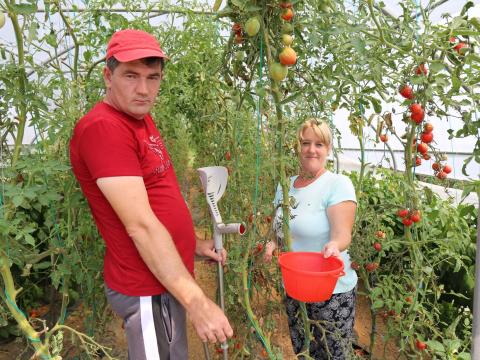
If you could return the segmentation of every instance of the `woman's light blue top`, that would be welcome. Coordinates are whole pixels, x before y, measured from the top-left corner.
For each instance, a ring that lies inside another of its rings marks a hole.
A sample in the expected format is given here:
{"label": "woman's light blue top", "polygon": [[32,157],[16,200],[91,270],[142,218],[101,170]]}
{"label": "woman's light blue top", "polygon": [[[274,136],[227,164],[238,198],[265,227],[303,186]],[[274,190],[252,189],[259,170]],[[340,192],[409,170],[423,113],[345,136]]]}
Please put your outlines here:
{"label": "woman's light blue top", "polygon": [[[312,183],[302,188],[294,188],[293,184],[297,176],[291,177],[289,195],[294,198],[290,200],[290,211],[291,217],[289,222],[293,251],[303,251],[314,252],[321,251],[330,238],[330,226],[327,211],[329,207],[345,201],[356,201],[355,190],[351,181],[348,177],[327,171]],[[339,278],[333,293],[343,293],[351,290],[357,285],[357,274],[351,267],[351,261],[347,249],[341,253],[344,264],[345,276]],[[282,224],[282,209],[278,207],[273,224],[277,234],[281,239],[283,235],[281,228]],[[280,185],[278,185],[274,201],[276,208],[283,198]]]}

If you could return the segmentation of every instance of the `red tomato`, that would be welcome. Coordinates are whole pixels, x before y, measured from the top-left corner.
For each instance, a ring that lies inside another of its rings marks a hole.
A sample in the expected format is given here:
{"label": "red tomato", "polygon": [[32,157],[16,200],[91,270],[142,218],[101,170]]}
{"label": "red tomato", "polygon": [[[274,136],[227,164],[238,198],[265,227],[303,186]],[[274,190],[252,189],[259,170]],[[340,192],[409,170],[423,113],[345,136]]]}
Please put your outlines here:
{"label": "red tomato", "polygon": [[242,44],[243,42],[243,38],[241,34],[242,33],[237,33],[235,36],[235,42],[238,44]]}
{"label": "red tomato", "polygon": [[383,135],[379,135],[381,136],[379,137],[382,142],[386,143],[388,140],[388,135],[386,134],[381,134]]}
{"label": "red tomato", "polygon": [[242,28],[241,24],[238,23],[234,23],[232,27],[232,31],[236,34],[241,34],[242,30]]}
{"label": "red tomato", "polygon": [[230,151],[227,151],[225,154],[225,159],[228,161],[232,160],[231,159],[231,155]]}
{"label": "red tomato", "polygon": [[414,95],[413,94],[413,89],[408,85],[402,85],[399,89],[399,93],[405,98],[409,99],[413,99]]}
{"label": "red tomato", "polygon": [[429,154],[425,153],[424,155],[423,153],[423,159],[426,160],[430,160],[431,156]]}
{"label": "red tomato", "polygon": [[411,114],[411,118],[416,124],[420,124],[423,120],[424,118],[424,114],[423,110],[420,112],[412,112]]}
{"label": "red tomato", "polygon": [[279,59],[280,63],[287,66],[293,65],[297,62],[297,57],[296,53],[292,48],[287,46],[283,49],[279,55]]}
{"label": "red tomato", "polygon": [[286,21],[291,21],[294,15],[293,10],[290,8],[288,8],[282,13],[281,18]]}
{"label": "red tomato", "polygon": [[403,218],[402,221],[403,224],[407,227],[411,226],[413,222],[410,218]]}
{"label": "red tomato", "polygon": [[423,108],[422,108],[421,104],[416,103],[412,103],[409,107],[409,109],[411,112],[412,113],[423,112]]}
{"label": "red tomato", "polygon": [[468,47],[468,45],[462,42],[459,42],[458,44],[454,46],[454,49],[458,54],[463,55],[466,51]]}
{"label": "red tomato", "polygon": [[428,71],[425,64],[423,63],[421,63],[416,69],[416,75],[422,75],[422,74],[426,76],[428,73]]}
{"label": "red tomato", "polygon": [[423,142],[417,145],[417,151],[422,154],[426,154],[428,150],[428,145],[425,143]]}
{"label": "red tomato", "polygon": [[443,171],[439,171],[436,176],[437,176],[438,179],[442,180],[446,178],[447,176],[447,174]]}
{"label": "red tomato", "polygon": [[289,3],[284,2],[280,3],[280,8],[284,9],[291,8],[292,8],[292,4],[290,3]]}
{"label": "red tomato", "polygon": [[426,344],[418,339],[416,339],[415,344],[416,348],[421,351],[425,350],[427,346]]}
{"label": "red tomato", "polygon": [[420,138],[422,142],[428,144],[432,142],[434,137],[433,132],[422,132]]}
{"label": "red tomato", "polygon": [[415,166],[420,166],[422,161],[421,162],[421,158],[420,157],[416,157],[415,160]]}
{"label": "red tomato", "polygon": [[418,210],[416,210],[412,212],[409,218],[410,218],[411,221],[415,223],[419,222],[421,219],[420,211]]}
{"label": "red tomato", "polygon": [[380,243],[376,242],[373,245],[374,249],[378,252],[380,252],[382,249],[382,247]]}
{"label": "red tomato", "polygon": [[434,171],[438,171],[440,170],[440,166],[439,163],[435,162],[432,164],[432,168]]}
{"label": "red tomato", "polygon": [[365,269],[369,272],[371,272],[375,271],[378,267],[379,266],[378,263],[369,263],[365,265]]}
{"label": "red tomato", "polygon": [[445,174],[450,174],[452,170],[452,169],[449,165],[445,165],[443,168],[443,172],[447,173]]}
{"label": "red tomato", "polygon": [[402,218],[405,218],[409,213],[408,209],[401,209],[397,211],[397,215]]}
{"label": "red tomato", "polygon": [[427,122],[427,123],[424,124],[424,133],[428,133],[432,132],[434,127],[433,126],[432,124]]}

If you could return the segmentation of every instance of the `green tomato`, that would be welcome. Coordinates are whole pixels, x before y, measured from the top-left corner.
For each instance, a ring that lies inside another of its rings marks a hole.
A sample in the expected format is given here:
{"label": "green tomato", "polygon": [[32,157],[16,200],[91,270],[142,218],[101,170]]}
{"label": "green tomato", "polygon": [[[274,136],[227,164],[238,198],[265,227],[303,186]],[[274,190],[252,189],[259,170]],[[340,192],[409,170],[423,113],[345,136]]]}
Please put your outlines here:
{"label": "green tomato", "polygon": [[242,62],[245,58],[245,52],[243,51],[239,51],[235,53],[235,59],[238,61]]}
{"label": "green tomato", "polygon": [[289,34],[293,32],[294,28],[292,24],[288,23],[284,23],[281,28],[281,32],[284,34]]}
{"label": "green tomato", "polygon": [[277,81],[281,81],[285,79],[287,75],[288,71],[287,67],[279,63],[273,63],[270,67],[270,75],[273,80]]}
{"label": "green tomato", "polygon": [[256,35],[259,32],[260,28],[260,23],[257,17],[250,17],[252,18],[248,19],[244,26],[245,30],[250,37],[252,37]]}
{"label": "green tomato", "polygon": [[6,19],[5,14],[2,12],[0,12],[0,28],[1,28],[5,25]]}

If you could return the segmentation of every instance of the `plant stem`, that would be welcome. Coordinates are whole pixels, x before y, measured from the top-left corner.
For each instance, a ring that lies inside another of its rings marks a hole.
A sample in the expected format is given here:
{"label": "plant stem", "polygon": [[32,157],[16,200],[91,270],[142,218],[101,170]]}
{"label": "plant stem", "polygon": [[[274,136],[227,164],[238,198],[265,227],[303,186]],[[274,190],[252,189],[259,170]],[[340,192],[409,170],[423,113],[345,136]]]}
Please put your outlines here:
{"label": "plant stem", "polygon": [[11,9],[11,5],[14,5],[14,1],[12,0],[10,5],[7,2],[9,16],[11,20],[14,30],[17,47],[17,55],[18,61],[17,65],[18,73],[18,85],[19,87],[18,92],[22,98],[17,106],[18,108],[18,118],[17,133],[15,137],[15,141],[13,155],[11,163],[11,166],[14,167],[19,158],[23,143],[23,140],[26,123],[27,106],[24,98],[22,97],[26,96],[27,80],[25,69],[25,59],[23,39],[22,34],[22,30],[20,27],[17,14]]}
{"label": "plant stem", "polygon": [[45,359],[50,359],[51,357],[47,346],[42,342],[38,333],[31,325],[26,318],[25,314],[19,309],[16,303],[16,297],[22,289],[15,289],[15,286],[12,274],[10,270],[10,262],[6,254],[2,250],[0,253],[0,271],[5,287],[3,291],[5,296],[3,298],[11,314],[16,321],[20,330],[29,340],[35,349],[37,354],[41,355]]}

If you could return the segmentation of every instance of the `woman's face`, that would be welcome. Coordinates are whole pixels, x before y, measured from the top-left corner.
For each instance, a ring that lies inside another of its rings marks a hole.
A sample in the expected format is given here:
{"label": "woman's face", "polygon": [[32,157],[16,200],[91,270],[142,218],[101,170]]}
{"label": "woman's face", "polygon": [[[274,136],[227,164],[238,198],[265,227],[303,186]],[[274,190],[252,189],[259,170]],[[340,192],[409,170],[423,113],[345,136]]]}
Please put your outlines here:
{"label": "woman's face", "polygon": [[308,127],[303,132],[303,140],[301,141],[300,156],[300,162],[302,170],[313,175],[317,174],[321,170],[325,167],[327,157],[330,151],[330,147],[321,141],[312,128]]}

